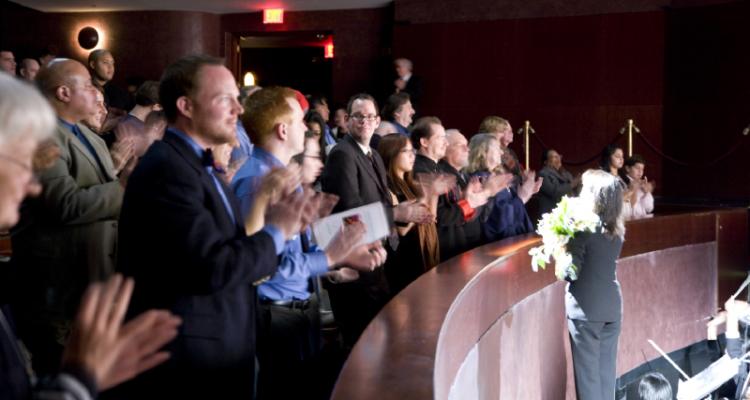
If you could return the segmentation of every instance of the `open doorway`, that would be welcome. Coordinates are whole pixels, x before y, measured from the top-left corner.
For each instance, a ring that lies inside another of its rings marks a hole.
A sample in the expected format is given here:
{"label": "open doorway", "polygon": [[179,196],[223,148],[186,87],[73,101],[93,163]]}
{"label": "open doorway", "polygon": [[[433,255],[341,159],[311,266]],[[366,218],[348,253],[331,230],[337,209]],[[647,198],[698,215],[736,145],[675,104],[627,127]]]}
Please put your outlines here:
{"label": "open doorway", "polygon": [[252,73],[254,78],[254,84],[265,87],[272,86],[287,86],[298,90],[305,94],[320,95],[331,98],[332,93],[333,35],[326,32],[280,32],[278,33],[249,33],[239,35],[239,78],[243,82],[247,73]]}

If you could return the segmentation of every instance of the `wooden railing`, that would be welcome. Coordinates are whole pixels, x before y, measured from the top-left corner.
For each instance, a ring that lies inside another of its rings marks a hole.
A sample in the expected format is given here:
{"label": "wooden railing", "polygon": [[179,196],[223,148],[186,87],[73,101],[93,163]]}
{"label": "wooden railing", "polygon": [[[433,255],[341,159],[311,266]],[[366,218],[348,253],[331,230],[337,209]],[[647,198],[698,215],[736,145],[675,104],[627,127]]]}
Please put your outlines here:
{"label": "wooden railing", "polygon": [[[353,349],[342,370],[332,395],[333,399],[473,399],[556,399],[575,398],[563,302],[564,282],[556,281],[551,269],[538,273],[531,272],[528,250],[540,242],[537,236],[527,235],[482,246],[447,261],[425,274],[395,297],[370,324]],[[661,216],[628,223],[625,244],[618,265],[618,277],[622,285],[624,314],[618,354],[618,375],[658,356],[644,340],[652,337],[667,351],[675,350],[705,338],[705,320],[747,275],[747,209],[730,209]]]}

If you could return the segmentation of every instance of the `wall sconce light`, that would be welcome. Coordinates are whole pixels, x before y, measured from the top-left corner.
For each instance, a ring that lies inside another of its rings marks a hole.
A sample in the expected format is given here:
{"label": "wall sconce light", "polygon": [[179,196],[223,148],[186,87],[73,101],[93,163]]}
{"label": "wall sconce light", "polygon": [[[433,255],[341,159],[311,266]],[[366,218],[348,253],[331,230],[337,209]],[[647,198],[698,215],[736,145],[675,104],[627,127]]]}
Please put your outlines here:
{"label": "wall sconce light", "polygon": [[92,27],[88,26],[83,28],[79,31],[78,38],[78,44],[84,49],[89,50],[95,48],[99,42],[99,34],[97,30]]}
{"label": "wall sconce light", "polygon": [[244,74],[243,81],[243,86],[254,86],[255,84],[255,77],[253,73],[251,72],[247,72]]}

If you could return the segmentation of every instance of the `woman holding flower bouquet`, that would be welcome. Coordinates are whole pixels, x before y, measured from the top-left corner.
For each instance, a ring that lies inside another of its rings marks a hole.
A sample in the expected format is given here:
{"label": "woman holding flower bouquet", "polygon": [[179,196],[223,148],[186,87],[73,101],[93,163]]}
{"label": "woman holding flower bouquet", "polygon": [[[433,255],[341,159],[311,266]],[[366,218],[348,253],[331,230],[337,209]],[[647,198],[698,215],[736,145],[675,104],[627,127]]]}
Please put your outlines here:
{"label": "woman holding flower bouquet", "polygon": [[602,170],[588,170],[582,177],[583,188],[581,194],[574,204],[597,215],[599,220],[595,229],[577,232],[567,244],[566,248],[572,259],[572,264],[575,274],[564,278],[569,281],[566,290],[565,305],[572,350],[577,397],[581,400],[596,399],[614,399],[615,391],[617,346],[621,327],[622,303],[620,286],[616,276],[616,261],[620,254],[624,236],[624,227],[621,215],[623,204],[623,189],[617,177]]}

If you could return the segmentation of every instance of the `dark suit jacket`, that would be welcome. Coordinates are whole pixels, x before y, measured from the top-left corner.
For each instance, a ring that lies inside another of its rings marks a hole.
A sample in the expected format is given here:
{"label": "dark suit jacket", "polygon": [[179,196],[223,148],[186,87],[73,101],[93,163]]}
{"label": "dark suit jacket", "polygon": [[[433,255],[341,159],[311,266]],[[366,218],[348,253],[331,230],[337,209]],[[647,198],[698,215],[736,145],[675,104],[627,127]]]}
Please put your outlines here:
{"label": "dark suit jacket", "polygon": [[420,102],[422,97],[423,89],[422,80],[418,76],[412,75],[407,82],[403,91],[409,94],[411,103],[416,107]]}
{"label": "dark suit jacket", "polygon": [[564,170],[561,172],[550,167],[544,166],[537,175],[544,179],[537,197],[539,202],[539,214],[542,215],[551,211],[557,204],[564,195],[572,195],[573,190],[572,185],[573,177],[568,171]]}
{"label": "dark suit jacket", "polygon": [[620,254],[623,242],[619,237],[611,237],[599,232],[583,232],[578,234],[568,243],[567,247],[573,258],[573,263],[578,269],[578,279],[568,284],[565,301],[567,318],[596,322],[615,322],[621,320],[622,314],[622,303],[620,285],[616,277],[616,261]]}
{"label": "dark suit jacket", "polygon": [[[339,141],[329,154],[325,167],[321,176],[322,191],[339,195],[340,199],[332,212],[343,211],[379,201],[383,203],[392,223],[392,210],[386,180],[386,172],[381,156],[375,151],[371,151],[378,171],[373,168],[373,164],[350,135],[346,135],[343,139]],[[329,286],[334,314],[341,325],[347,344],[352,345],[366,325],[388,299],[389,293],[386,279],[382,267],[370,272],[360,272],[360,278],[353,282],[333,285]]]}
{"label": "dark suit jacket", "polygon": [[[439,171],[455,176],[457,180],[457,188],[440,199],[438,207],[438,226],[441,260],[445,260],[483,244],[482,227],[481,222],[491,210],[491,206],[482,206],[476,210],[476,215],[467,222],[464,218],[463,213],[457,205],[458,201],[463,197],[463,193],[468,185],[468,177],[442,160],[438,165]],[[415,162],[415,172],[417,167]]]}
{"label": "dark suit jacket", "polygon": [[374,170],[372,163],[362,151],[356,142],[350,135],[346,135],[331,151],[321,176],[322,188],[324,192],[337,194],[340,198],[333,211],[335,213],[379,201],[387,205],[391,204],[388,192],[386,177],[386,170],[381,157],[376,151],[372,151],[373,157],[379,171]]}
{"label": "dark suit jacket", "polygon": [[[192,148],[175,134],[168,131],[162,141],[155,142],[140,161],[128,182],[121,214],[119,259],[118,268],[126,274],[134,277],[136,283],[130,310],[133,314],[152,308],[165,308],[180,316],[183,322],[177,337],[168,347],[173,356],[167,363],[140,380],[142,393],[153,393],[154,385],[172,396],[178,392],[192,396],[219,390],[239,396],[250,396],[253,387],[257,308],[256,282],[275,273],[278,262],[275,246],[270,235],[262,232],[246,237],[242,224],[231,219],[213,181]],[[237,201],[232,192],[222,185],[236,217],[241,215]]]}

